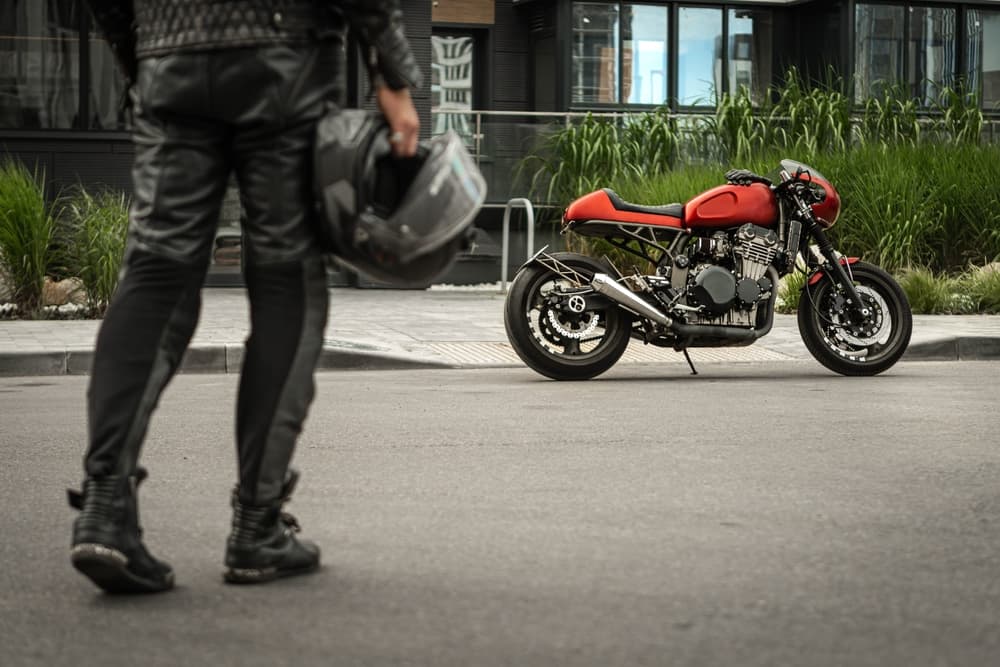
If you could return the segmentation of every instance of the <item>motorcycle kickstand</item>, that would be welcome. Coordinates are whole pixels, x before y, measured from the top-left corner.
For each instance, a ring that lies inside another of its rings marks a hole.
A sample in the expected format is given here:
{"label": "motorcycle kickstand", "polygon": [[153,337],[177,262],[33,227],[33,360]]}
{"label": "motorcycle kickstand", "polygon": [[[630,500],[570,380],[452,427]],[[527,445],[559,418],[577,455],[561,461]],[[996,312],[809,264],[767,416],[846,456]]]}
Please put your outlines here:
{"label": "motorcycle kickstand", "polygon": [[682,352],[691,370],[691,375],[698,375],[698,373],[694,366],[692,361],[689,355],[687,348],[682,348]]}

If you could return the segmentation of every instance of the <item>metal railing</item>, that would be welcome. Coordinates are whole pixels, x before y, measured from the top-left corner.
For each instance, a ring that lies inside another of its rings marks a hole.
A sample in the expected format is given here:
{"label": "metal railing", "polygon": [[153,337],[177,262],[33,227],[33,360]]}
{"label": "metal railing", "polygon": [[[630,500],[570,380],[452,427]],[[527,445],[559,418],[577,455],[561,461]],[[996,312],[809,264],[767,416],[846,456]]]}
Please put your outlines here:
{"label": "metal railing", "polygon": [[530,200],[526,198],[512,198],[506,203],[503,217],[502,228],[501,265],[501,292],[507,292],[509,249],[509,227],[511,211],[516,206],[520,206],[525,209],[527,221],[526,244],[526,257],[531,258],[534,254],[534,209]]}

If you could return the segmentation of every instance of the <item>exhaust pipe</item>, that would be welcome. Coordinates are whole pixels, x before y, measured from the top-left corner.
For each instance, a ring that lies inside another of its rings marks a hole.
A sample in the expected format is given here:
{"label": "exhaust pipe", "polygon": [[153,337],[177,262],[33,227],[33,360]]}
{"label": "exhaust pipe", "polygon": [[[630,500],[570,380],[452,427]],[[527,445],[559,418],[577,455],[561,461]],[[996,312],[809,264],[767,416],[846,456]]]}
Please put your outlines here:
{"label": "exhaust pipe", "polygon": [[673,327],[673,320],[664,313],[639,297],[634,293],[621,285],[617,281],[602,273],[596,273],[592,279],[591,286],[598,292],[632,312],[669,328]]}
{"label": "exhaust pipe", "polygon": [[607,275],[602,273],[594,274],[591,285],[594,289],[633,313],[658,323],[670,329],[676,334],[693,340],[697,339],[714,338],[747,344],[765,335],[771,330],[773,323],[773,314],[779,277],[774,267],[768,267],[768,274],[773,283],[772,294],[766,305],[767,309],[765,319],[760,329],[743,329],[731,327],[706,325],[693,325],[675,321],[667,315],[629,290]]}

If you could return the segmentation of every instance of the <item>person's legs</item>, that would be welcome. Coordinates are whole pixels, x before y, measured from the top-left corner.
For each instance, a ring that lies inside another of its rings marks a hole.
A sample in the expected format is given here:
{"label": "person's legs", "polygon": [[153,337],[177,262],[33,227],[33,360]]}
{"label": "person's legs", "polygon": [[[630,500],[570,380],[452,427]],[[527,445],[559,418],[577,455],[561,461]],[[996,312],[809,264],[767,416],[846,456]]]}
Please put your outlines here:
{"label": "person's legs", "polygon": [[142,61],[134,99],[136,104],[134,186],[129,245],[121,281],[99,332],[88,392],[89,445],[84,459],[85,479],[83,493],[70,498],[82,511],[74,525],[71,559],[77,568],[108,592],[150,592],[169,589],[174,579],[169,566],[153,558],[142,545],[135,491],[145,472],[137,467],[141,445],[161,393],[176,371],[193,334],[200,310],[200,292],[229,171],[226,125],[202,113],[200,97],[206,85],[204,59],[194,56],[170,56]]}
{"label": "person's legs", "polygon": [[251,583],[316,569],[319,561],[318,547],[293,537],[288,517],[279,511],[291,492],[298,475],[288,470],[294,448],[314,395],[313,375],[322,347],[328,307],[325,269],[317,248],[311,178],[315,125],[327,102],[337,94],[335,48],[272,47],[258,50],[259,77],[272,85],[261,94],[266,100],[239,122],[235,139],[236,169],[244,208],[247,244],[244,274],[250,299],[251,331],[244,356],[237,407],[237,447],[240,479],[233,498],[233,528],[226,545],[227,582]]}

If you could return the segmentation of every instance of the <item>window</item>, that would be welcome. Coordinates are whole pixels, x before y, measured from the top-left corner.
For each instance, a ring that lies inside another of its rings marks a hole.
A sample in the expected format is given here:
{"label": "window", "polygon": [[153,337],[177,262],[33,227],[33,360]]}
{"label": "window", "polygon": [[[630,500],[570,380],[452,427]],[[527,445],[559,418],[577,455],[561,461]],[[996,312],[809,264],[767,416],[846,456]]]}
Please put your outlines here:
{"label": "window", "polygon": [[968,67],[968,78],[971,89],[980,92],[983,108],[992,111],[1000,111],[1000,12],[971,9],[967,11]]}
{"label": "window", "polygon": [[79,25],[81,5],[74,0],[12,0],[4,3],[0,11],[0,128],[71,128],[79,126],[79,81],[80,71]]}
{"label": "window", "polygon": [[619,9],[617,5],[593,3],[573,3],[573,42],[572,53],[573,75],[571,98],[572,102],[587,103],[617,103],[620,99],[618,89]]}
{"label": "window", "polygon": [[[670,3],[634,3],[574,2],[572,6],[572,78],[570,94],[570,104],[586,105],[597,104],[660,105],[675,100],[681,107],[714,106],[721,91],[735,92],[745,87],[759,100],[771,83],[773,55],[772,10],[743,7],[701,7]],[[677,36],[675,45],[671,41],[672,16],[676,17]]]}
{"label": "window", "polygon": [[630,104],[663,104],[668,98],[667,61],[667,32],[668,20],[666,7],[651,5],[623,5],[623,68],[625,75],[622,97]]}
{"label": "window", "polygon": [[91,25],[90,37],[87,46],[89,53],[89,84],[88,107],[90,119],[88,126],[92,129],[125,129],[125,119],[121,104],[124,93],[125,80],[108,44],[103,38],[95,26]]}
{"label": "window", "polygon": [[883,95],[887,86],[904,84],[909,95],[929,107],[938,100],[941,88],[955,86],[958,67],[957,36],[958,13],[955,8],[902,5],[879,5],[859,3],[856,8],[855,22],[856,26],[855,67],[856,101],[860,102],[869,97]]}
{"label": "window", "polygon": [[759,102],[770,84],[772,76],[772,13],[765,10],[739,9],[729,9],[728,83],[727,90],[731,93],[737,93],[742,86],[749,90],[754,101]]}
{"label": "window", "polygon": [[910,7],[909,12],[910,26],[908,56],[908,80],[911,95],[927,106],[937,101],[942,86],[954,86],[957,67],[956,46],[956,10],[947,8]]}
{"label": "window", "polygon": [[856,8],[855,27],[856,40],[855,49],[856,101],[861,102],[869,97],[882,95],[886,87],[903,81],[903,54],[904,10],[902,6],[869,5],[859,3]]}
{"label": "window", "polygon": [[714,106],[717,99],[717,91],[722,90],[722,11],[718,9],[682,7],[679,10],[678,25],[678,87],[677,96],[681,106]]}
{"label": "window", "polygon": [[573,3],[573,79],[571,97],[572,103],[588,103],[609,104],[620,103],[658,105],[667,101],[669,95],[668,68],[668,8],[662,5]]}
{"label": "window", "polygon": [[474,100],[475,51],[475,38],[470,35],[450,35],[436,34],[431,37],[432,52],[431,109],[433,122],[432,135],[439,135],[452,128],[469,143],[473,140],[474,129],[471,114],[466,112],[473,110]]}

